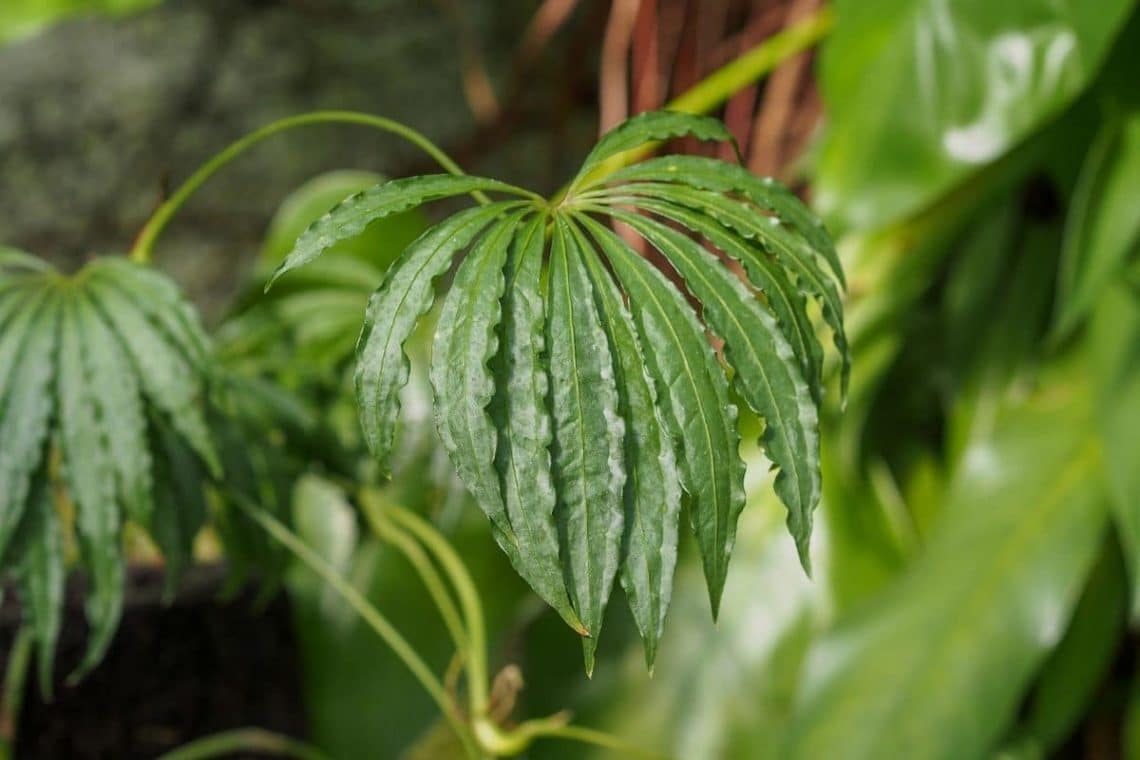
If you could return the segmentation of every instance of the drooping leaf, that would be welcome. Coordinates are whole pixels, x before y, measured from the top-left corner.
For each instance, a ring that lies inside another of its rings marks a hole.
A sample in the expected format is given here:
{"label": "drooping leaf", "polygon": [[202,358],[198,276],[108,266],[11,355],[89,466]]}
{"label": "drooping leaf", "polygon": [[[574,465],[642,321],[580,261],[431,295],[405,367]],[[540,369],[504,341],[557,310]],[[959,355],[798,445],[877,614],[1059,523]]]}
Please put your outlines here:
{"label": "drooping leaf", "polygon": [[[766,454],[779,469],[774,488],[789,511],[787,523],[805,567],[811,566],[808,550],[813,512],[820,499],[819,419],[815,403],[797,365],[793,351],[774,318],[728,269],[695,241],[655,221],[616,209],[608,213],[635,229],[665,256],[675,267],[702,306],[702,316],[711,329],[723,339],[725,357],[734,370],[733,381],[738,393],[765,422],[763,441]],[[710,541],[724,547],[723,573],[712,582],[723,585],[727,572],[727,555],[731,554],[739,511],[732,511],[718,520]]]}
{"label": "drooping leaf", "polygon": [[[626,422],[624,453],[628,476],[624,490],[626,537],[624,544],[620,579],[643,642],[647,665],[652,670],[672,594],[674,570],[676,566],[681,489],[673,442],[670,438],[659,406],[656,388],[646,366],[643,350],[632,317],[611,277],[594,255],[584,255],[598,307],[613,358],[619,398],[619,414]],[[572,228],[579,250],[593,252],[593,248],[577,224]]]}
{"label": "drooping leaf", "polygon": [[434,279],[446,272],[456,254],[467,246],[499,215],[515,207],[508,203],[476,208],[461,212],[427,231],[410,245],[388,272],[383,282],[370,299],[357,351],[356,386],[359,416],[367,445],[386,473],[399,412],[399,391],[408,381],[409,363],[403,347],[419,319],[431,306],[435,296],[432,284]]}
{"label": "drooping leaf", "polygon": [[524,197],[534,197],[531,193],[508,184],[480,177],[445,175],[427,175],[389,181],[347,198],[310,226],[298,239],[292,251],[275,271],[268,284],[267,289],[282,275],[315,259],[335,244],[355,237],[360,234],[371,224],[390,215],[410,210],[431,201],[477,191],[499,192]]}
{"label": "drooping leaf", "polygon": [[832,331],[835,345],[841,359],[841,395],[845,397],[850,369],[850,362],[846,334],[843,323],[842,302],[836,281],[820,264],[820,257],[802,237],[787,229],[778,217],[767,217],[742,204],[734,202],[716,193],[694,189],[688,186],[645,183],[636,183],[622,187],[619,191],[640,195],[651,194],[654,198],[682,205],[712,218],[745,238],[754,240],[772,254],[795,278],[800,288],[809,293],[819,302],[825,322]]}
{"label": "drooping leaf", "polygon": [[559,555],[559,539],[554,517],[556,495],[552,480],[550,447],[553,435],[547,401],[549,382],[543,358],[545,350],[545,310],[541,283],[546,217],[538,214],[515,236],[507,256],[498,353],[492,364],[498,388],[490,411],[499,432],[495,465],[501,476],[502,494],[510,524],[519,540],[516,570],[570,625],[581,628],[581,623],[569,600]]}
{"label": "drooping leaf", "polygon": [[115,332],[134,366],[143,391],[151,402],[169,416],[170,423],[208,465],[213,474],[220,474],[221,467],[207,428],[201,406],[206,392],[202,378],[186,354],[186,347],[169,341],[149,318],[118,290],[97,282],[91,284],[88,292],[103,317]]}
{"label": "drooping leaf", "polygon": [[825,260],[833,275],[842,287],[846,287],[845,276],[833,243],[821,220],[782,184],[769,177],[757,177],[740,166],[704,157],[678,155],[651,159],[620,170],[607,178],[610,183],[645,182],[669,182],[718,193],[738,194],[761,209],[772,213],[810,244],[815,253]]}
{"label": "drooping leaf", "polygon": [[744,465],[739,456],[739,436],[735,428],[737,409],[729,400],[727,379],[694,313],[674,286],[611,231],[589,218],[579,217],[601,248],[629,297],[631,310],[642,344],[655,347],[646,354],[647,365],[654,379],[663,414],[678,451],[683,486],[688,496],[690,517],[702,551],[713,614],[717,615],[728,558],[727,546],[722,542],[727,532],[717,527],[739,512],[744,501],[743,488]]}
{"label": "drooping leaf", "polygon": [[143,525],[148,525],[153,507],[152,461],[146,437],[146,423],[138,379],[133,373],[122,370],[130,361],[117,338],[84,295],[77,295],[84,317],[80,322],[83,344],[88,348],[84,353],[85,367],[92,394],[99,408],[99,421],[101,437],[110,454],[116,478],[116,489],[128,515]]}
{"label": "drooping leaf", "polygon": [[810,653],[791,737],[781,758],[957,758],[986,756],[1015,712],[1031,675],[1062,635],[1104,531],[1104,496],[1099,484],[1100,451],[1088,425],[1087,389],[1078,366],[1076,371],[1054,370],[1032,398],[1004,410],[990,433],[984,429],[966,449],[938,527],[916,563],[877,598],[836,626]]}
{"label": "drooping leaf", "polygon": [[[791,344],[817,406],[820,402],[822,378],[823,353],[817,333],[806,310],[805,296],[798,291],[778,264],[756,245],[745,240],[717,222],[684,206],[648,198],[630,198],[631,204],[678,223],[700,235],[723,253],[743,267],[751,283],[762,291],[785,336]],[[611,202],[619,202],[621,198],[611,198]]]}
{"label": "drooping leaf", "polygon": [[518,553],[518,539],[513,530],[503,500],[498,473],[494,466],[498,435],[487,409],[494,397],[494,381],[487,365],[498,349],[497,328],[501,318],[500,300],[504,287],[503,269],[509,243],[521,218],[516,214],[493,225],[475,245],[460,267],[442,309],[432,351],[431,380],[435,395],[436,425],[443,445],[465,485],[490,520],[499,542],[513,561]]}
{"label": "drooping leaf", "polygon": [[65,576],[63,543],[51,485],[45,471],[41,470],[34,480],[26,509],[13,542],[13,557],[25,618],[36,643],[40,693],[50,700],[52,694],[53,670],[55,650],[61,627]]}
{"label": "drooping leaf", "polygon": [[72,678],[81,677],[97,664],[108,647],[121,615],[125,568],[120,543],[120,515],[115,496],[115,471],[101,432],[95,388],[88,373],[85,355],[91,348],[83,343],[83,318],[77,292],[61,294],[59,338],[58,407],[61,447],[64,454],[62,470],[76,509],[76,526],[84,569],[90,578],[91,588],[86,607],[91,629],[87,652]]}
{"label": "drooping leaf", "polygon": [[104,257],[91,269],[90,277],[119,290],[125,298],[129,298],[157,329],[164,333],[169,343],[180,346],[199,374],[208,371],[211,348],[197,312],[171,280],[151,268],[140,266],[123,257]]}
{"label": "drooping leaf", "polygon": [[150,417],[151,447],[155,455],[156,506],[149,528],[166,561],[165,596],[172,598],[183,572],[191,565],[194,540],[204,524],[207,512],[206,501],[202,486],[209,479],[196,455],[174,432],[158,414]]}
{"label": "drooping leaf", "polygon": [[58,306],[54,294],[39,293],[31,295],[23,310],[6,326],[0,345],[0,360],[5,360],[6,371],[0,374],[0,443],[0,557],[4,553],[24,510],[33,474],[43,458],[52,406],[51,396],[55,370],[55,353]]}
{"label": "drooping leaf", "polygon": [[[570,187],[576,188],[590,178],[591,173],[610,158],[652,142],[687,136],[692,136],[702,140],[729,141],[735,146],[735,140],[724,124],[715,118],[672,111],[652,111],[639,114],[625,121],[605,134],[587,156]],[[583,185],[586,189],[597,182]]]}
{"label": "drooping leaf", "polygon": [[555,223],[551,252],[546,339],[550,367],[553,432],[552,459],[557,502],[556,510],[566,578],[572,602],[590,637],[582,640],[587,673],[592,673],[595,652],[609,595],[619,564],[624,523],[623,491],[627,476],[624,454],[625,421],[620,417],[614,363],[592,294],[592,286],[578,245],[563,219]]}

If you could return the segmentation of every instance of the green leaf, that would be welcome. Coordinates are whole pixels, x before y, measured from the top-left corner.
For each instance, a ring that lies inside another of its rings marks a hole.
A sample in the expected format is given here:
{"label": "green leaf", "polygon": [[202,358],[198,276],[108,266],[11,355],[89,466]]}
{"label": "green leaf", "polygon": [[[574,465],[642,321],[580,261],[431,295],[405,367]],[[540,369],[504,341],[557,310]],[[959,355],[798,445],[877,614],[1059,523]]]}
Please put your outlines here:
{"label": "green leaf", "polygon": [[592,251],[584,256],[590,275],[597,305],[614,359],[614,368],[619,398],[619,414],[626,422],[624,453],[628,474],[624,491],[626,538],[624,543],[620,578],[629,606],[642,638],[647,666],[652,670],[672,593],[674,570],[676,566],[681,489],[674,447],[658,404],[658,397],[646,364],[636,327],[617,287],[596,256],[592,255],[593,247],[576,224],[571,224],[577,245],[583,251]]}
{"label": "green leaf", "polygon": [[607,603],[620,560],[624,522],[623,490],[627,477],[623,447],[625,424],[619,413],[614,363],[592,294],[592,286],[583,259],[583,255],[564,219],[556,216],[550,260],[546,338],[551,380],[551,404],[554,436],[552,449],[557,500],[556,514],[562,546],[566,580],[575,609],[589,633],[583,644],[587,675],[592,673],[595,653]]}
{"label": "green leaf", "polygon": [[77,293],[60,293],[59,368],[57,376],[59,429],[64,477],[76,507],[76,525],[83,565],[90,578],[91,589],[87,602],[87,614],[91,627],[87,653],[71,678],[75,681],[96,665],[106,651],[121,615],[124,575],[124,561],[120,544],[120,513],[115,497],[115,470],[101,434],[98,407],[88,372],[85,354],[91,347],[84,345],[83,319]]}
{"label": "green leaf", "polygon": [[983,425],[964,453],[939,523],[915,565],[878,597],[838,624],[810,653],[791,739],[781,758],[965,758],[986,756],[1014,715],[1031,676],[1062,635],[1101,540],[1105,521],[1103,497],[1099,484],[1100,450],[1088,427],[1087,388],[1083,387],[1081,366],[1042,379],[1040,390],[1030,399],[999,414],[991,432]]}
{"label": "green leaf", "polygon": [[581,185],[588,188],[607,178],[604,177],[591,181],[591,173],[610,158],[648,143],[686,136],[692,136],[702,140],[728,141],[736,148],[736,141],[721,120],[710,117],[664,110],[641,113],[623,122],[602,136],[583,162],[570,187],[577,188]]}
{"label": "green leaf", "polygon": [[54,656],[61,625],[65,581],[64,548],[51,485],[45,472],[41,471],[34,479],[26,509],[13,542],[13,559],[26,622],[33,634],[37,647],[40,693],[49,701],[52,694]]}
{"label": "green leaf", "polygon": [[[814,400],[818,406],[821,400],[823,355],[817,333],[806,310],[805,298],[790,281],[779,265],[757,247],[732,232],[714,220],[680,205],[648,198],[630,198],[631,204],[678,223],[699,234],[730,258],[742,265],[751,283],[762,291],[785,336],[791,344]],[[610,203],[621,202],[618,197],[610,197]]]}
{"label": "green leaf", "polygon": [[728,381],[694,313],[674,286],[611,231],[588,217],[578,216],[602,250],[629,297],[630,307],[642,344],[654,347],[644,356],[662,403],[661,409],[681,463],[681,483],[688,497],[690,517],[700,542],[714,618],[718,612],[724,574],[727,548],[714,540],[719,531],[707,529],[740,510],[744,500],[743,483],[744,465],[739,455],[739,437],[735,429],[737,409],[729,400]]}
{"label": "green leaf", "polygon": [[[813,512],[820,499],[819,418],[808,385],[799,371],[793,350],[771,314],[718,259],[693,240],[657,222],[613,208],[607,212],[639,232],[672,263],[702,306],[702,316],[710,328],[724,340],[725,357],[734,370],[733,383],[738,393],[766,423],[762,439],[767,457],[781,470],[774,481],[775,490],[788,509],[788,525],[805,569],[810,567],[809,545]],[[713,560],[720,573],[714,584],[723,587],[740,511],[733,511],[726,515],[716,515],[707,544],[720,547],[723,554]]]}
{"label": "green leaf", "polygon": [[940,0],[838,0],[835,4],[837,23],[824,45],[819,68],[821,90],[828,116],[812,184],[816,207],[839,228],[873,229],[921,210],[984,165],[1002,156],[1074,100],[1093,78],[1135,3],[1130,0],[1063,3],[1044,1],[944,3]]}
{"label": "green leaf", "polygon": [[790,226],[828,265],[832,274],[842,287],[846,287],[845,276],[833,243],[820,219],[783,185],[770,177],[757,177],[743,167],[706,157],[673,155],[648,160],[620,170],[606,179],[613,183],[640,182],[675,183],[718,193],[734,193],[768,212],[774,213],[782,222]]}
{"label": "green leaf", "polygon": [[1115,546],[1106,546],[1091,573],[1064,637],[1043,666],[1027,705],[1024,731],[1051,757],[1057,752],[1086,716],[1097,698],[1126,630],[1128,595],[1125,569]]}
{"label": "green leaf", "polygon": [[497,327],[501,318],[500,300],[505,286],[503,272],[509,243],[521,216],[517,213],[494,224],[476,244],[460,266],[441,312],[432,350],[431,381],[435,396],[436,425],[443,445],[463,482],[490,520],[498,540],[513,561],[519,555],[518,539],[511,527],[494,464],[498,435],[488,411],[496,389],[487,365],[498,349]]}
{"label": "green leaf", "polygon": [[1076,188],[1065,235],[1059,284],[1057,330],[1058,335],[1067,335],[1096,304],[1103,293],[1116,279],[1130,257],[1140,250],[1140,218],[1135,212],[1136,191],[1140,184],[1140,113],[1109,121],[1102,128],[1091,148]]}
{"label": "green leaf", "polygon": [[131,518],[143,525],[149,524],[153,506],[152,460],[146,435],[146,422],[138,377],[128,370],[130,360],[116,336],[100,316],[85,293],[79,297],[81,341],[88,349],[84,352],[85,368],[92,395],[98,408],[98,422],[102,444],[108,449],[115,472],[116,489],[122,504]]}
{"label": "green leaf", "polygon": [[17,249],[6,246],[0,244],[0,270],[5,269],[23,270],[38,273],[50,272],[54,270],[50,263],[41,258]]}
{"label": "green leaf", "polygon": [[582,623],[570,604],[559,556],[559,539],[554,517],[556,496],[552,481],[550,447],[552,439],[551,419],[547,406],[548,378],[544,362],[544,303],[541,283],[546,215],[536,215],[513,239],[506,263],[501,325],[499,331],[500,348],[492,364],[497,390],[490,411],[499,434],[494,467],[500,472],[502,492],[509,522],[519,539],[516,570],[573,628],[582,629]]}
{"label": "green leaf", "polygon": [[152,449],[155,453],[155,508],[149,528],[166,561],[164,597],[172,598],[183,573],[193,562],[193,542],[206,521],[207,508],[203,484],[208,481],[208,477],[196,455],[159,416],[152,414],[150,420]]}
{"label": "green leaf", "polygon": [[383,282],[369,300],[362,333],[358,343],[355,382],[359,415],[366,442],[384,473],[388,473],[388,461],[394,440],[400,405],[399,391],[408,382],[409,362],[403,347],[421,317],[430,309],[435,297],[432,281],[448,270],[456,254],[465,248],[499,215],[517,206],[508,202],[466,210],[431,228],[410,245],[388,272]]}
{"label": "green leaf", "polygon": [[1089,332],[1089,374],[1097,380],[1096,415],[1097,425],[1104,442],[1105,470],[1112,517],[1120,540],[1130,581],[1130,616],[1133,622],[1140,620],[1140,469],[1136,465],[1135,453],[1140,445],[1140,300],[1123,286],[1116,286],[1104,293],[1091,320]]}
{"label": "green leaf", "polygon": [[5,328],[0,343],[0,360],[6,369],[0,375],[0,458],[0,557],[4,552],[23,513],[33,474],[43,458],[52,406],[52,388],[55,370],[58,306],[54,294],[35,293],[30,297],[24,308]]}
{"label": "green leaf", "polygon": [[825,322],[832,331],[835,345],[841,359],[841,396],[845,397],[850,370],[850,360],[843,320],[842,301],[834,279],[826,273],[819,264],[816,254],[803,238],[785,228],[777,217],[767,217],[744,205],[730,200],[719,194],[678,185],[638,183],[625,186],[621,190],[679,204],[710,217],[747,239],[754,240],[770,253],[796,277],[799,287],[812,295],[820,304]]}
{"label": "green leaf", "polygon": [[205,389],[201,375],[196,371],[185,346],[171,342],[136,304],[118,290],[102,282],[92,282],[87,292],[103,317],[118,336],[135,369],[143,391],[152,403],[168,416],[170,423],[208,465],[212,474],[220,475],[221,467],[205,421],[202,406],[205,400]]}
{"label": "green leaf", "polygon": [[151,267],[142,265],[120,257],[106,257],[97,260],[89,267],[88,277],[118,289],[127,298],[163,333],[171,344],[179,346],[193,363],[199,373],[205,372],[210,366],[211,347],[196,310],[184,297],[175,283]]}
{"label": "green leaf", "polygon": [[266,287],[267,291],[280,276],[315,259],[335,245],[363,233],[369,225],[390,215],[410,210],[428,202],[476,191],[498,192],[531,198],[535,197],[532,193],[499,181],[480,177],[448,175],[425,175],[416,177],[388,181],[345,199],[310,226],[298,239],[294,248],[273,274]]}

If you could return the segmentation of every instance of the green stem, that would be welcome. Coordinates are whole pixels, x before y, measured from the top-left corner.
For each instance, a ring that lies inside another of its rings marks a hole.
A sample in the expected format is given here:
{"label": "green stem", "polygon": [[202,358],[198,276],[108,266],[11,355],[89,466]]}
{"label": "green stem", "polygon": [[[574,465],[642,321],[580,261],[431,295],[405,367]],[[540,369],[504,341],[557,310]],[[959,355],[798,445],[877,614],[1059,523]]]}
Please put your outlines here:
{"label": "green stem", "polygon": [[665,106],[669,110],[698,114],[707,113],[725,102],[734,94],[772,71],[785,61],[807,50],[825,37],[834,26],[834,14],[830,7],[823,7],[804,19],[781,30],[711,74]]}
{"label": "green stem", "polygon": [[[834,12],[828,7],[824,7],[798,22],[786,27],[703,79],[691,88],[662,107],[666,110],[695,114],[707,114],[727,101],[732,95],[769,74],[787,60],[809,49],[825,38],[834,25]],[[553,197],[550,205],[556,205],[579,186],[590,187],[619,169],[634,163],[650,155],[662,143],[653,141],[612,157],[573,185],[566,186]]]}
{"label": "green stem", "polygon": [[464,662],[468,662],[470,643],[459,612],[439,573],[429,557],[411,535],[383,514],[382,507],[371,492],[363,492],[360,497],[361,506],[373,532],[382,540],[392,545],[401,552],[417,572],[432,598]]}
{"label": "green stem", "polygon": [[11,647],[4,681],[3,700],[0,704],[0,728],[2,732],[0,739],[0,760],[6,760],[14,755],[21,710],[34,641],[34,633],[26,626],[21,626]]}
{"label": "green stem", "polygon": [[670,760],[669,756],[644,749],[601,731],[571,724],[564,725],[554,725],[534,733],[534,738],[557,738],[569,740],[613,750],[618,753],[620,757],[640,758],[644,760]]}
{"label": "green stem", "polygon": [[328,760],[318,749],[287,736],[256,728],[243,728],[216,734],[193,741],[160,756],[157,760],[202,760],[241,753],[272,754],[297,758],[301,760]]}
{"label": "green stem", "polygon": [[[284,118],[269,124],[235,141],[200,167],[159,207],[145,224],[130,252],[130,258],[139,263],[147,263],[151,260],[155,242],[174,215],[197,190],[215,173],[250,148],[265,139],[292,128],[322,124],[352,124],[370,127],[402,137],[421,149],[437,162],[447,172],[456,175],[464,175],[463,171],[446,153],[420,132],[390,119],[363,113],[348,111],[318,111]],[[472,194],[480,203],[488,203],[487,197],[479,191]]]}
{"label": "green stem", "polygon": [[284,525],[258,506],[243,499],[238,499],[237,503],[241,509],[334,589],[380,637],[412,673],[433,699],[471,757],[479,756],[473,739],[457,707],[443,686],[411,645],[371,603],[330,565]]}
{"label": "green stem", "polygon": [[482,604],[475,585],[466,567],[449,542],[429,523],[418,515],[397,505],[387,502],[384,507],[394,520],[414,534],[437,559],[454,587],[464,614],[469,638],[468,687],[473,718],[484,717],[489,709],[486,630]]}

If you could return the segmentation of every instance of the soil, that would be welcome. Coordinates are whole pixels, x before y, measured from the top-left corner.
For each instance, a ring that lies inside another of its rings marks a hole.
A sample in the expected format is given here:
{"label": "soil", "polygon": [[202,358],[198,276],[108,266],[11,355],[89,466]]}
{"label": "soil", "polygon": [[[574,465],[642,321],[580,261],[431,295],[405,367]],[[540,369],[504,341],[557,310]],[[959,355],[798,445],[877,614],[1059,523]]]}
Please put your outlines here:
{"label": "soil", "polygon": [[[220,566],[206,566],[189,573],[176,600],[168,606],[161,602],[162,573],[155,568],[137,568],[130,573],[123,622],[103,663],[81,683],[69,688],[64,680],[83,655],[87,635],[77,580],[69,588],[67,614],[57,658],[54,701],[46,705],[30,672],[18,729],[16,758],[58,760],[150,758],[193,739],[227,729],[255,726],[299,737],[306,733],[296,654],[286,597],[282,593],[266,604],[259,604],[252,591],[220,600],[224,571]],[[0,650],[6,660],[18,623],[18,605],[10,593],[0,613]]]}

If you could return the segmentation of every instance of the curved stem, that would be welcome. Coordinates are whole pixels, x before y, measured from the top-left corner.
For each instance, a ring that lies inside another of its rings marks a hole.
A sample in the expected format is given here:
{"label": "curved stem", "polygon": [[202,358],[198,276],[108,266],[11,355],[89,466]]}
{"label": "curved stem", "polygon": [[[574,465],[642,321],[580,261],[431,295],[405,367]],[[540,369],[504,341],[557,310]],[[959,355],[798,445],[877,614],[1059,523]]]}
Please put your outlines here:
{"label": "curved stem", "polygon": [[316,748],[287,736],[256,728],[243,728],[219,733],[195,740],[160,756],[157,760],[202,760],[241,753],[273,754],[305,760],[327,760],[326,756]]}
{"label": "curved stem", "polygon": [[488,689],[486,629],[482,605],[475,585],[466,567],[449,542],[430,523],[411,511],[386,501],[384,507],[394,520],[414,534],[437,559],[453,584],[466,620],[469,639],[468,678],[468,688],[473,718],[485,716],[489,705]]}
{"label": "curved stem", "polygon": [[604,732],[576,725],[554,725],[549,728],[535,732],[534,738],[559,738],[614,750],[620,753],[621,757],[640,758],[647,760],[670,760],[669,756],[643,749]]}
{"label": "curved stem", "polygon": [[[318,111],[284,118],[269,124],[235,141],[196,170],[154,213],[143,227],[130,252],[130,259],[140,263],[147,263],[151,260],[154,244],[173,216],[196,191],[215,173],[254,145],[269,137],[293,128],[321,124],[354,124],[378,129],[401,137],[423,150],[450,174],[463,175],[463,170],[446,153],[420,132],[390,119],[363,113],[348,111]],[[479,191],[471,194],[481,203],[488,203],[487,197]]]}
{"label": "curved stem", "polygon": [[379,636],[413,674],[433,699],[471,757],[479,756],[473,739],[457,707],[440,682],[410,644],[374,606],[330,565],[284,525],[257,505],[244,499],[237,499],[236,503],[249,516],[333,588]]}
{"label": "curved stem", "polygon": [[384,515],[380,505],[370,492],[361,493],[360,501],[366,518],[377,537],[393,546],[401,552],[417,572],[432,598],[463,660],[468,660],[470,647],[467,633],[454,600],[448,591],[441,576],[425,552],[412,536]]}

